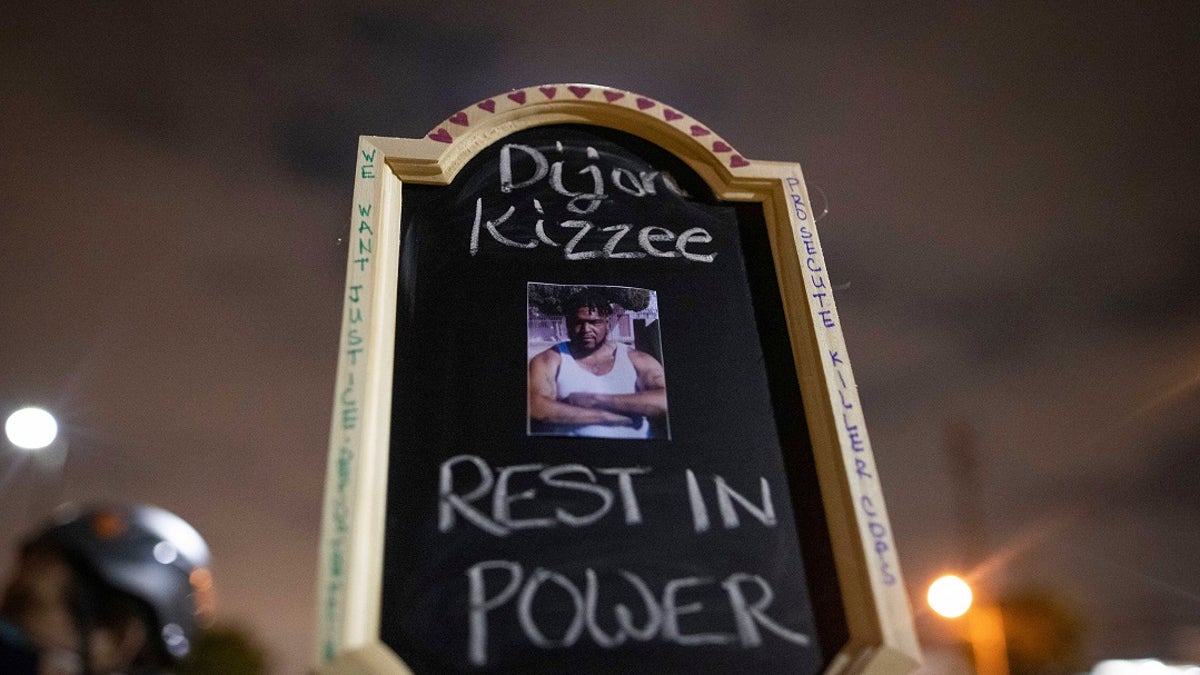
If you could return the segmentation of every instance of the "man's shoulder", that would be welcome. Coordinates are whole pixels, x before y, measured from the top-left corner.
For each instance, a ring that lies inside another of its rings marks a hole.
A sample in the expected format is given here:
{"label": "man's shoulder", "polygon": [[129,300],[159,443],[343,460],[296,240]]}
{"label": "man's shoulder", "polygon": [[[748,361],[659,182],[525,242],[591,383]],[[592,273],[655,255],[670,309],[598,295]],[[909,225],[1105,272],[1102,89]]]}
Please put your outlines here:
{"label": "man's shoulder", "polygon": [[642,351],[631,347],[627,347],[626,351],[630,359],[636,366],[640,363],[649,365],[650,364],[658,365],[659,363],[655,357],[647,352]]}
{"label": "man's shoulder", "polygon": [[560,348],[562,343],[549,347],[535,355],[531,360],[531,364],[535,363],[543,365],[557,363],[561,358]]}

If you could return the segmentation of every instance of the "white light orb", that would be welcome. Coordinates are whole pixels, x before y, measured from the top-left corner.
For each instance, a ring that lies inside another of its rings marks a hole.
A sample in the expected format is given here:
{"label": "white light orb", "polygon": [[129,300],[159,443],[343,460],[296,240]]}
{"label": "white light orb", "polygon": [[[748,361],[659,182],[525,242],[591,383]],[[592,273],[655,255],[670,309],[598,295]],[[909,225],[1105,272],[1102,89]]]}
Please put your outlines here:
{"label": "white light orb", "polygon": [[7,438],[13,445],[26,450],[38,450],[47,447],[55,440],[58,430],[58,425],[54,417],[44,409],[33,407],[28,407],[13,412],[8,418],[5,424],[5,430]]}
{"label": "white light orb", "polygon": [[934,611],[946,618],[956,618],[965,614],[970,607],[973,599],[973,594],[968,584],[958,576],[946,575],[936,580],[930,585],[927,595],[927,599],[930,606]]}

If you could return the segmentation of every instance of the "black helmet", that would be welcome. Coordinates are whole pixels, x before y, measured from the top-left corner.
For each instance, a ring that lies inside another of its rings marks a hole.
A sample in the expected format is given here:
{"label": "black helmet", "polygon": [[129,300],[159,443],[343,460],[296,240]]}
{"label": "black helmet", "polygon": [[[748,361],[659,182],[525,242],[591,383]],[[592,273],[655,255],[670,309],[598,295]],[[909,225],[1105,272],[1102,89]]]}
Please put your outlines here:
{"label": "black helmet", "polygon": [[183,519],[163,509],[146,505],[107,505],[78,508],[68,505],[60,509],[54,523],[37,539],[48,540],[62,550],[70,562],[97,576],[101,582],[148,605],[156,622],[151,628],[151,639],[157,639],[162,651],[174,658],[183,658],[190,652],[197,633],[200,617],[211,612],[213,599],[208,547],[198,532]]}

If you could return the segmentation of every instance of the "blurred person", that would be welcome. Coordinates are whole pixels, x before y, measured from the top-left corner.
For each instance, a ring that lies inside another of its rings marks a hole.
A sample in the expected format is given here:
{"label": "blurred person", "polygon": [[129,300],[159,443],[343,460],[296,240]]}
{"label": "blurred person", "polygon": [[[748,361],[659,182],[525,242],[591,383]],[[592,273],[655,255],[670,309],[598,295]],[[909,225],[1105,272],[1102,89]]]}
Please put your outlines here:
{"label": "blurred person", "polygon": [[50,675],[146,675],[167,673],[190,653],[198,633],[201,616],[211,608],[212,590],[208,548],[200,534],[185,521],[168,511],[145,505],[106,505],[82,510],[66,509],[53,523],[24,542],[0,604],[0,673]]}

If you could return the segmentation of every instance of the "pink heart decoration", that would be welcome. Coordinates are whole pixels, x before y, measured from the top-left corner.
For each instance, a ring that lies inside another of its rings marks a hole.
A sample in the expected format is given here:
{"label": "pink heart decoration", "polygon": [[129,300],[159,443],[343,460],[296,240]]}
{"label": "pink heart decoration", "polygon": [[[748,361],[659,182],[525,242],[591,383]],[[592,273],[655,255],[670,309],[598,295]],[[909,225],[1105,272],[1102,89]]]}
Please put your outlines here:
{"label": "pink heart decoration", "polygon": [[454,115],[449,118],[450,122],[460,126],[468,126],[469,124],[468,117],[465,112],[460,111]]}
{"label": "pink heart decoration", "polygon": [[730,152],[733,149],[722,141],[716,141],[712,147],[713,152],[718,153]]}
{"label": "pink heart decoration", "polygon": [[690,129],[692,136],[703,136],[708,135],[712,132],[701,126],[697,125],[692,125]]}
{"label": "pink heart decoration", "polygon": [[644,110],[655,105],[654,101],[642,97],[636,98],[636,104],[639,109]]}
{"label": "pink heart decoration", "polygon": [[489,99],[478,104],[478,107],[490,113],[495,113],[495,100]]}
{"label": "pink heart decoration", "polygon": [[553,99],[557,92],[557,87],[540,87],[539,90],[549,99]]}
{"label": "pink heart decoration", "polygon": [[451,143],[453,139],[451,135],[443,128],[440,128],[435,132],[428,134],[428,137],[433,140],[444,143]]}
{"label": "pink heart decoration", "polygon": [[626,94],[622,92],[612,91],[604,91],[603,94],[607,101],[611,103],[625,97]]}
{"label": "pink heart decoration", "polygon": [[522,106],[526,101],[526,93],[523,91],[517,91],[507,95],[508,98],[513,101]]}
{"label": "pink heart decoration", "polygon": [[663,114],[665,119],[668,121],[672,121],[680,119],[684,116],[677,112],[670,109],[664,108]]}
{"label": "pink heart decoration", "polygon": [[734,154],[731,158],[730,163],[731,168],[736,168],[748,166],[749,162],[744,159],[739,155]]}
{"label": "pink heart decoration", "polygon": [[582,99],[589,93],[591,89],[590,87],[574,86],[569,86],[568,90],[578,98]]}

